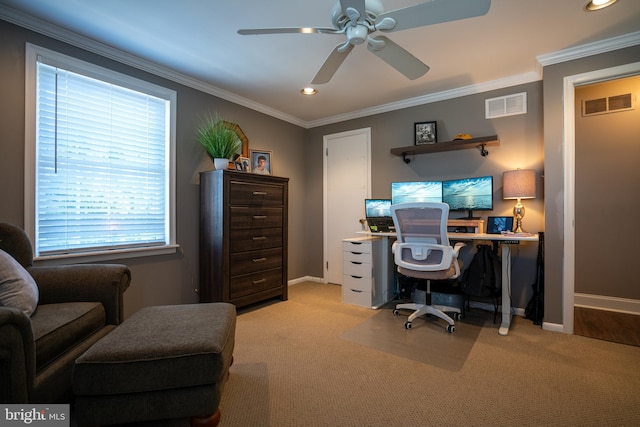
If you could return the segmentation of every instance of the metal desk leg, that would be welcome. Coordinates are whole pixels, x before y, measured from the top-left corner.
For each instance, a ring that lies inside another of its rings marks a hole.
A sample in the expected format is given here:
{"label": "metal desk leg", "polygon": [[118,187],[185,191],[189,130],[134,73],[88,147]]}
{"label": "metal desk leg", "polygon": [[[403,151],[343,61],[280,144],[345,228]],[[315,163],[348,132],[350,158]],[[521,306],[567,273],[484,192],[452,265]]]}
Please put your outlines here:
{"label": "metal desk leg", "polygon": [[499,334],[504,336],[508,334],[511,321],[511,300],[510,296],[511,292],[511,284],[510,280],[511,276],[511,255],[510,244],[504,243],[501,245],[502,247],[502,321],[499,330]]}

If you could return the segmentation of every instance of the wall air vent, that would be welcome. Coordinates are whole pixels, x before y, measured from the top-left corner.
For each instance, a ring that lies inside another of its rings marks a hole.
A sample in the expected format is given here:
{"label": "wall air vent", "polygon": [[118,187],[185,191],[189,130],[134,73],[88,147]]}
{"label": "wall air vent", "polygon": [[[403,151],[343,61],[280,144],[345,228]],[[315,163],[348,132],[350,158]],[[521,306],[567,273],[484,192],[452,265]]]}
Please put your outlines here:
{"label": "wall air vent", "polygon": [[485,99],[485,118],[490,119],[527,113],[527,101],[526,92],[489,99]]}
{"label": "wall air vent", "polygon": [[632,110],[633,108],[633,97],[631,93],[619,95],[588,100],[583,100],[582,105],[582,111],[583,117],[592,115],[609,113]]}

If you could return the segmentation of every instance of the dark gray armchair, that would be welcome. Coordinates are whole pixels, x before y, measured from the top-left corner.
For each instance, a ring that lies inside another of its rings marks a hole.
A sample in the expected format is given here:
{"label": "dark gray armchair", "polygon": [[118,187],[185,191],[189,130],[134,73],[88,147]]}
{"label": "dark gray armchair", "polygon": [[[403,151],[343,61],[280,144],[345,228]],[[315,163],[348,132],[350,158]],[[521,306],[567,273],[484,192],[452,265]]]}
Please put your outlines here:
{"label": "dark gray armchair", "polygon": [[123,294],[130,284],[131,274],[127,266],[116,264],[85,264],[58,266],[33,266],[33,255],[31,243],[23,230],[10,224],[0,223],[0,247],[22,265],[35,280],[39,293],[39,301],[35,312],[29,316],[19,309],[0,305],[0,403],[71,403],[72,370],[76,359],[97,341],[112,330],[123,321]]}

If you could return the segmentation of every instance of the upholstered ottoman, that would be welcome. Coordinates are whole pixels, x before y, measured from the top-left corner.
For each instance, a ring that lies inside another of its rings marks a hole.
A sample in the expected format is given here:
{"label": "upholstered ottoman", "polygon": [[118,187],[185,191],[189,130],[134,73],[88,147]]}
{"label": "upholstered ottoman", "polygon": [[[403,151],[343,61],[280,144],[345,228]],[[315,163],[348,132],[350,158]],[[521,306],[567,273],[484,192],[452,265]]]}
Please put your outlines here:
{"label": "upholstered ottoman", "polygon": [[190,418],[191,425],[216,426],[220,419],[219,404],[224,383],[227,378],[234,347],[236,316],[235,306],[227,303],[207,303],[143,308],[90,348],[76,360],[73,373],[73,389],[75,400],[72,412],[78,426],[96,426],[145,421]]}

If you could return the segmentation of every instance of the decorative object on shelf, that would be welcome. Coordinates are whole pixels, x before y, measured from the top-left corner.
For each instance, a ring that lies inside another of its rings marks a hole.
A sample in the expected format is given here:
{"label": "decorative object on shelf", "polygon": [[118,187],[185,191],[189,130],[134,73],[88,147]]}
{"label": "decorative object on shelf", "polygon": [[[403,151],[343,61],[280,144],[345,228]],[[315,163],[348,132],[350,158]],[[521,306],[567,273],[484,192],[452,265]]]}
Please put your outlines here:
{"label": "decorative object on shelf", "polygon": [[235,170],[245,172],[251,172],[251,168],[250,159],[246,157],[239,156],[234,162]]}
{"label": "decorative object on shelf", "polygon": [[415,145],[429,144],[433,144],[437,143],[437,121],[429,121],[427,122],[417,122],[414,124],[415,128]]}
{"label": "decorative object on shelf", "polygon": [[526,170],[519,169],[508,171],[503,172],[503,199],[518,199],[513,211],[516,222],[516,226],[515,233],[523,233],[522,224],[522,220],[525,214],[525,210],[520,199],[533,199],[536,195],[536,174],[535,170],[527,169]]}
{"label": "decorative object on shelf", "polygon": [[251,172],[255,174],[269,175],[273,175],[272,162],[272,151],[258,150],[250,150],[250,160]]}
{"label": "decorative object on shelf", "polygon": [[222,120],[217,113],[210,114],[201,121],[196,130],[196,138],[213,160],[214,164],[216,170],[228,168],[230,160],[241,153],[244,141],[242,141],[237,131],[240,128],[236,125]]}

